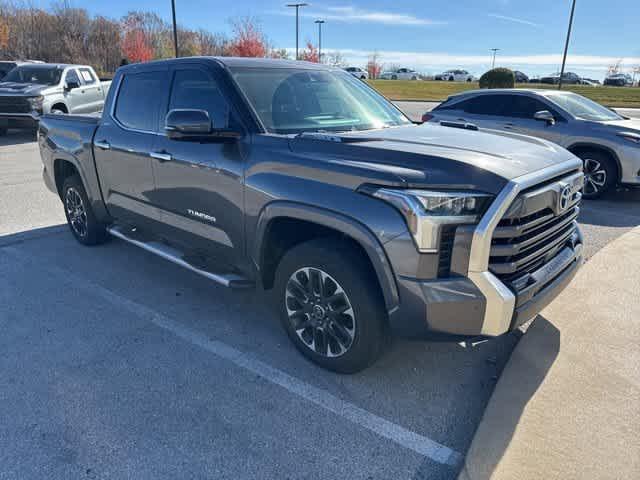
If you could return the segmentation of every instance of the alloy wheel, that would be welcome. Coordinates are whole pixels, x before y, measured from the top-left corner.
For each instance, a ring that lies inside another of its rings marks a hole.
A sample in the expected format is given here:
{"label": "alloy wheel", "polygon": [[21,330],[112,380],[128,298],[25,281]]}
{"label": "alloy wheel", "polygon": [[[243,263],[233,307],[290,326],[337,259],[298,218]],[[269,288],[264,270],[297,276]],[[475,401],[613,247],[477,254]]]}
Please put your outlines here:
{"label": "alloy wheel", "polygon": [[348,352],[354,341],[356,330],[356,321],[354,311],[350,301],[345,291],[335,279],[325,272],[315,267],[304,267],[293,273],[288,280],[285,292],[285,303],[289,322],[298,337],[308,349],[319,355],[332,358],[341,356]]}
{"label": "alloy wheel", "polygon": [[65,199],[65,206],[69,221],[72,228],[77,235],[83,238],[87,235],[87,217],[85,207],[82,198],[79,193],[75,188],[71,187],[67,189]]}
{"label": "alloy wheel", "polygon": [[607,172],[600,161],[588,158],[584,160],[584,173],[585,177],[584,184],[584,193],[587,195],[592,195],[597,194],[605,187],[607,180]]}

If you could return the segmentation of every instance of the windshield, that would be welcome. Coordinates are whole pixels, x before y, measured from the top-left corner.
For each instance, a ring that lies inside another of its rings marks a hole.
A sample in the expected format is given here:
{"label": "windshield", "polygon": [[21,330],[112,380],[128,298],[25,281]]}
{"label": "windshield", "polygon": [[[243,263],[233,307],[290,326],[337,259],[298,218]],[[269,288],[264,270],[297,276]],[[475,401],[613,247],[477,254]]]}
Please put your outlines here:
{"label": "windshield", "polygon": [[267,130],[271,133],[288,134],[312,131],[344,131],[365,130],[409,124],[411,123],[397,108],[365,84],[345,72],[293,69],[236,68],[231,70],[235,79]]}
{"label": "windshield", "polygon": [[586,120],[599,121],[606,121],[619,120],[623,118],[611,110],[595,102],[580,95],[571,93],[564,93],[562,94],[549,94],[548,98],[575,117]]}
{"label": "windshield", "polygon": [[45,85],[57,85],[60,81],[62,69],[55,67],[22,66],[19,66],[10,71],[4,79],[2,80],[6,82],[25,83],[29,83]]}

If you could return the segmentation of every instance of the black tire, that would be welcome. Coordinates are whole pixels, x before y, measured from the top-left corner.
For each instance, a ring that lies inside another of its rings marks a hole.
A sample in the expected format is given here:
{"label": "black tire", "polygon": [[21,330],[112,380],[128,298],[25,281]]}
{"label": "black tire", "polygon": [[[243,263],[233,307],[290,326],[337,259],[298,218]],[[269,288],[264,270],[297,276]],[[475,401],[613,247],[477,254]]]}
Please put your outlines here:
{"label": "black tire", "polygon": [[578,153],[577,156],[581,158],[583,162],[585,177],[585,185],[583,189],[583,197],[586,199],[595,199],[600,197],[617,184],[617,166],[614,159],[602,152],[594,150],[586,150]]}
{"label": "black tire", "polygon": [[69,227],[75,238],[81,243],[85,245],[95,245],[103,243],[109,238],[105,226],[97,220],[91,206],[84,187],[80,178],[77,174],[69,177],[63,182],[62,195],[63,206]]}
{"label": "black tire", "polygon": [[[381,356],[387,339],[387,316],[379,287],[367,261],[355,247],[338,239],[325,238],[309,241],[294,247],[285,254],[276,271],[274,293],[283,326],[289,337],[300,352],[309,359],[324,368],[340,373],[355,373],[369,366]],[[310,285],[321,285],[325,293],[318,296],[313,293],[321,290]],[[312,299],[306,302],[296,300],[302,296]],[[308,325],[301,330],[295,327]]]}
{"label": "black tire", "polygon": [[393,80],[397,80],[398,79],[397,75],[392,75],[391,79]]}
{"label": "black tire", "polygon": [[454,81],[454,77],[452,76],[450,76],[448,80],[448,81],[452,82]]}

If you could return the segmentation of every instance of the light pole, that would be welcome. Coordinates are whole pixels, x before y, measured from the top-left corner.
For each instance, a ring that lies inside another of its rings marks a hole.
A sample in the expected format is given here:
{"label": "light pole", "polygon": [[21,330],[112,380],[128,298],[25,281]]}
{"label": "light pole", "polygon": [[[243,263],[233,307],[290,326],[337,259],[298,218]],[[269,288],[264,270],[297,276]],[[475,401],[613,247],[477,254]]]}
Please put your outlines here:
{"label": "light pole", "polygon": [[300,59],[299,58],[299,7],[304,7],[310,5],[306,3],[295,3],[293,4],[288,4],[285,6],[295,8],[296,14],[295,13],[296,21],[296,60]]}
{"label": "light pole", "polygon": [[175,4],[175,0],[171,0],[172,10],[173,32],[174,47],[175,55],[176,59],[178,56],[178,49],[177,30],[176,17]]}
{"label": "light pole", "polygon": [[572,5],[569,22],[567,34],[564,51],[562,65],[558,85],[558,89],[562,89],[562,84],[565,67],[566,61],[571,32],[576,2],[576,0],[572,0]]}
{"label": "light pole", "polygon": [[326,22],[323,20],[316,20],[315,22],[318,26],[318,57],[319,63],[322,63],[322,25]]}
{"label": "light pole", "polygon": [[501,50],[498,48],[493,48],[489,50],[493,52],[492,61],[492,70],[495,66],[495,60],[497,51]]}

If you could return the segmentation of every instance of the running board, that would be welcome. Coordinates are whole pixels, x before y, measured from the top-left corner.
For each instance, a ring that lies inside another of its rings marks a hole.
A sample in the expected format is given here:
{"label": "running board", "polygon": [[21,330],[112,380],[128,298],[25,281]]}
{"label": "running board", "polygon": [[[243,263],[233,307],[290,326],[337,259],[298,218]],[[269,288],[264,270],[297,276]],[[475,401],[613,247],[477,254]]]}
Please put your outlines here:
{"label": "running board", "polygon": [[138,240],[127,234],[125,229],[117,225],[106,228],[111,235],[141,248],[204,277],[230,288],[249,288],[255,286],[252,281],[242,276],[235,273],[217,273],[199,268],[184,260],[184,253],[163,243],[156,241],[144,241]]}

